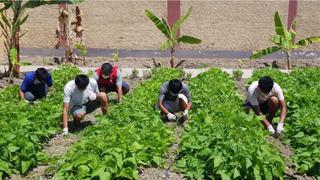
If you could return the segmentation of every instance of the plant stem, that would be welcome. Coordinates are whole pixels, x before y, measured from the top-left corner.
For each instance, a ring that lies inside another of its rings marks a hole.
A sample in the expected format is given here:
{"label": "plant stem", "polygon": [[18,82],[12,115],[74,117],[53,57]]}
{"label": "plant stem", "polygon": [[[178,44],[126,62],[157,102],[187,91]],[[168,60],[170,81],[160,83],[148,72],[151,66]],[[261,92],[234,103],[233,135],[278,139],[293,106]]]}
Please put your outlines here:
{"label": "plant stem", "polygon": [[175,49],[174,45],[171,49],[170,54],[171,55],[170,64],[171,68],[174,68],[174,61],[175,53]]}
{"label": "plant stem", "polygon": [[287,59],[287,66],[288,70],[291,70],[291,53],[289,50],[287,53],[286,51]]}

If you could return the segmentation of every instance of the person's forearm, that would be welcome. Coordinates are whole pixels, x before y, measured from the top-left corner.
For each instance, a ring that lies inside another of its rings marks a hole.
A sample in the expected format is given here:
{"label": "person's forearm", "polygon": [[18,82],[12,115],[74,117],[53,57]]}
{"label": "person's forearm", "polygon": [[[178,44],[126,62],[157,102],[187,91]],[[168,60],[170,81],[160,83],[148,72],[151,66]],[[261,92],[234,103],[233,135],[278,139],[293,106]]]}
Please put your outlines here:
{"label": "person's forearm", "polygon": [[68,128],[68,113],[66,109],[64,107],[63,112],[63,128]]}
{"label": "person's forearm", "polygon": [[281,109],[280,118],[280,122],[284,123],[285,119],[287,115],[287,108],[283,108]]}
{"label": "person's forearm", "polygon": [[20,89],[19,94],[20,98],[23,99],[24,99],[24,94]]}
{"label": "person's forearm", "polygon": [[170,113],[163,105],[162,102],[159,102],[159,107],[162,112],[162,113],[166,114],[166,115]]}

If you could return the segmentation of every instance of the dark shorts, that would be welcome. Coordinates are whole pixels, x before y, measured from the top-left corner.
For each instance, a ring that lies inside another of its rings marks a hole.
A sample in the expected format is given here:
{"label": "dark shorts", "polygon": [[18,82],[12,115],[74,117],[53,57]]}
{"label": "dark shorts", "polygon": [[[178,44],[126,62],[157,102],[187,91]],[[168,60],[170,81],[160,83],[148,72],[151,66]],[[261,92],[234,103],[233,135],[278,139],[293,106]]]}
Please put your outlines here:
{"label": "dark shorts", "polygon": [[91,101],[85,104],[81,105],[76,105],[72,107],[70,111],[73,116],[77,116],[79,114],[87,114],[92,112],[99,107],[100,107],[100,102],[97,100],[93,101]]}
{"label": "dark shorts", "polygon": [[[261,104],[259,104],[260,108],[260,109],[263,115],[264,114],[265,115],[269,113],[269,109],[268,102],[266,101]],[[250,102],[246,101],[243,105],[244,108],[252,108],[252,104],[251,106]]]}
{"label": "dark shorts", "polygon": [[[113,86],[107,86],[105,87],[106,91],[106,93],[113,92],[117,92],[117,86],[115,85]],[[122,84],[122,89],[130,89],[130,86],[127,82],[123,81]]]}

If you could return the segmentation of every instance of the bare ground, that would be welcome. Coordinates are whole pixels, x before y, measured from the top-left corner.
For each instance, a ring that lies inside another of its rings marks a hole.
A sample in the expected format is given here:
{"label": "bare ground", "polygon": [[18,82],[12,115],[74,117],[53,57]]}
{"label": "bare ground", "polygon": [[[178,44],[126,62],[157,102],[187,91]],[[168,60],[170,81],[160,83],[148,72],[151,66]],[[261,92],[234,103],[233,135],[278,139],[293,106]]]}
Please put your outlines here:
{"label": "bare ground", "polygon": [[[184,61],[180,67],[187,68],[200,68],[213,67],[228,68],[232,68],[239,69],[237,68],[254,69],[264,67],[273,67],[281,69],[287,69],[286,59],[263,59],[257,60],[241,59],[213,58],[182,58],[176,57],[175,64],[177,64],[181,61]],[[162,58],[158,57],[152,58],[145,57],[141,58],[125,57],[127,58],[120,58],[118,62],[113,62],[116,66],[117,65],[122,68],[141,68],[152,67],[154,66],[153,59],[160,63],[164,66],[169,67],[169,58]],[[42,57],[38,56],[34,57],[29,57],[21,57],[24,59],[28,59],[28,62],[32,63],[32,65],[57,65],[61,62],[60,58],[54,57]],[[292,67],[320,67],[320,59],[292,59]],[[101,66],[102,63],[107,62],[112,62],[111,58],[109,57],[88,57],[86,61],[86,66],[91,67],[96,67]],[[81,61],[78,65],[83,65]]]}
{"label": "bare ground", "polygon": [[182,133],[183,135],[184,129],[184,124],[188,122],[187,121],[182,124],[180,124],[178,120],[177,122],[166,122],[169,127],[171,127],[175,128],[174,136],[175,138],[174,142],[172,144],[165,155],[165,163],[163,169],[159,168],[147,168],[141,169],[141,172],[138,179],[145,180],[185,180],[184,175],[176,172],[172,169],[174,163],[179,153],[179,149]]}

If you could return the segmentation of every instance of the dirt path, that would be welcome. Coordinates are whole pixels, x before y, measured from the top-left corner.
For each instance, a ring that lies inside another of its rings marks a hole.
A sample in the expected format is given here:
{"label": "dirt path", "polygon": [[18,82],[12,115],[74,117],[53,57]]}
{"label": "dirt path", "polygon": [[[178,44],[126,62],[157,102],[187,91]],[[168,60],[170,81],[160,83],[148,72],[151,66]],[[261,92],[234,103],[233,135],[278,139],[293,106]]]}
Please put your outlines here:
{"label": "dirt path", "polygon": [[[143,180],[185,180],[184,175],[178,173],[173,171],[172,167],[176,159],[179,152],[181,137],[184,131],[184,126],[175,122],[169,122],[166,124],[170,127],[174,128],[175,130],[174,134],[175,138],[174,142],[172,144],[165,155],[165,162],[164,167],[163,169],[159,168],[150,168],[142,169],[138,179]],[[184,122],[184,124],[186,123],[188,122]]]}

